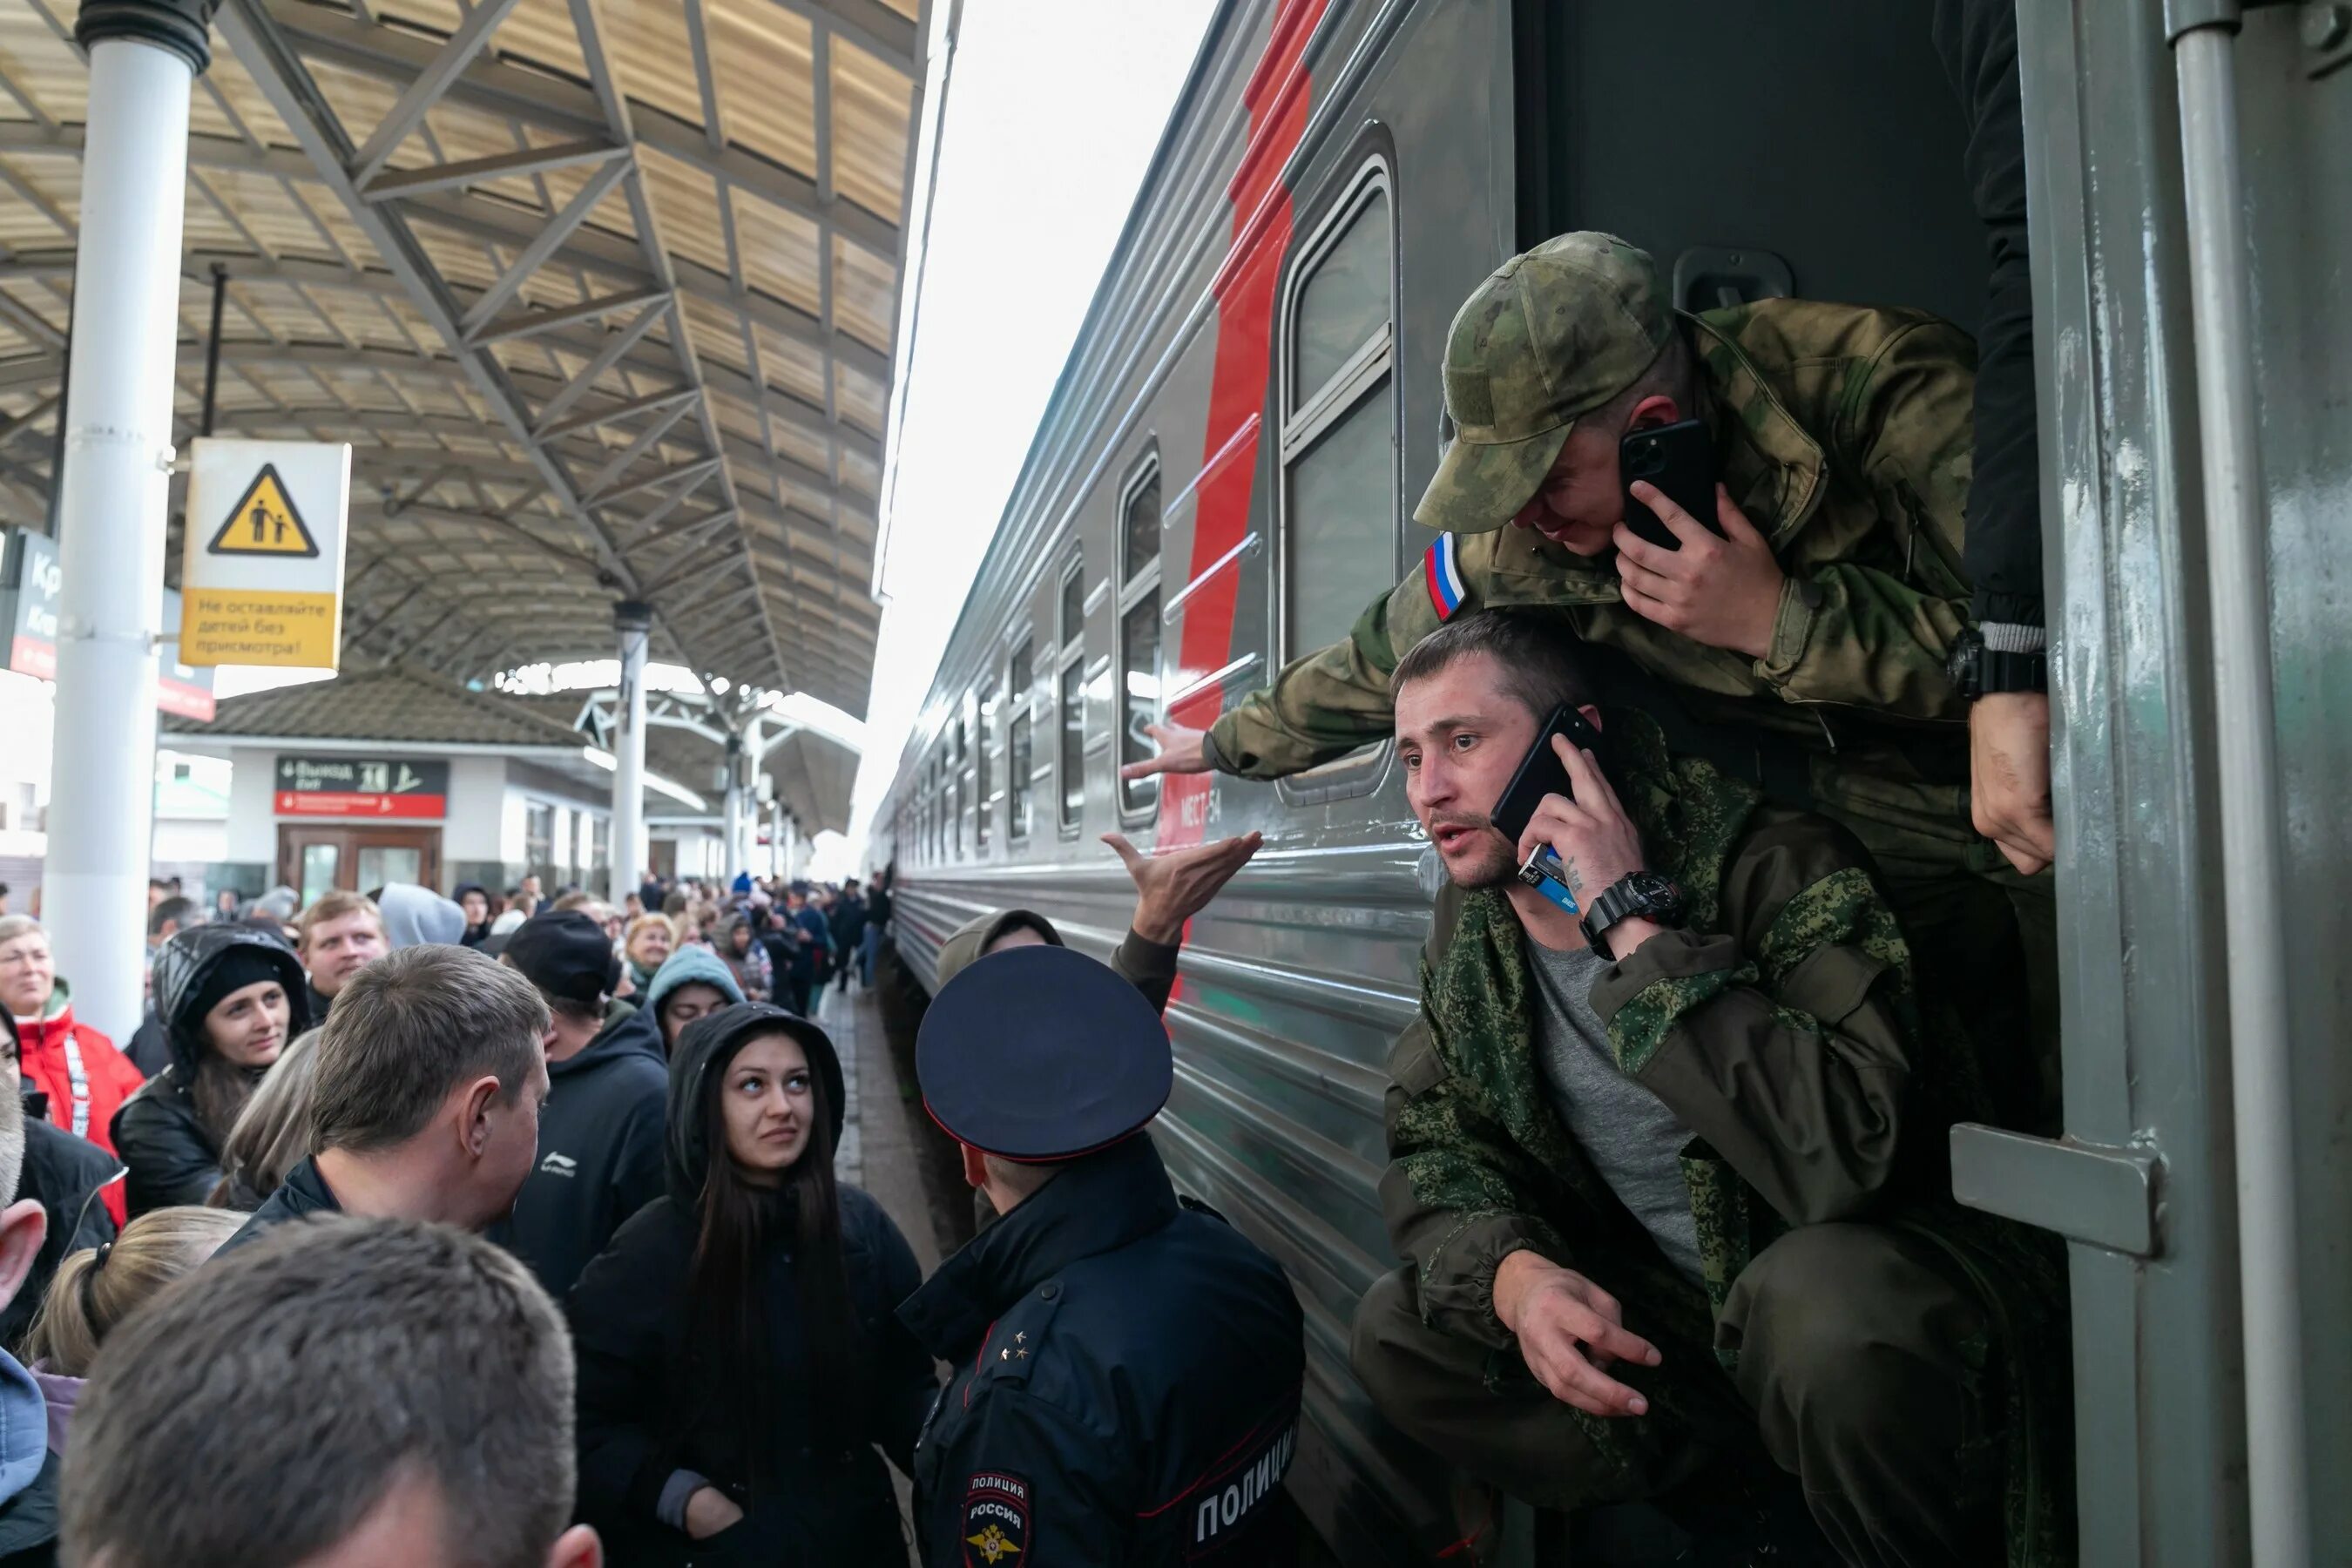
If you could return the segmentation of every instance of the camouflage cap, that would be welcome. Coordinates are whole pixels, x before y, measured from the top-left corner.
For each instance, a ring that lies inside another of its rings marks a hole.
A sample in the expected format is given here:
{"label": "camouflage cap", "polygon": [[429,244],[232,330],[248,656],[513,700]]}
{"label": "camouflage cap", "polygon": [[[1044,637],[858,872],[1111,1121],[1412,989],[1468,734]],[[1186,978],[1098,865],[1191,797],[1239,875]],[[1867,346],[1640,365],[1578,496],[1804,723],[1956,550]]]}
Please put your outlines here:
{"label": "camouflage cap", "polygon": [[1505,525],[1535,494],[1558,456],[1577,417],[1606,404],[1641,377],[1670,339],[1674,318],[1664,284],[1648,254],[1611,235],[1587,231],[1561,235],[1505,263],[1470,297],[1452,322],[1444,368],[1445,405],[1457,434],[1414,511],[1415,521],[1434,529],[1471,532]]}

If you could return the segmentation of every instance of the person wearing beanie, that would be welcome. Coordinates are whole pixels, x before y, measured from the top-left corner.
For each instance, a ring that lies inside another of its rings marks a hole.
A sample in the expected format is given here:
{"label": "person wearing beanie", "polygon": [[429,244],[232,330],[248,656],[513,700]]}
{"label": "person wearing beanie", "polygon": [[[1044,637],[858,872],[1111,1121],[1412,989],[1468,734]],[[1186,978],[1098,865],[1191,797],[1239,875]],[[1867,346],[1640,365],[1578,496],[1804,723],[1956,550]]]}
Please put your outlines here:
{"label": "person wearing beanie", "polygon": [[545,1048],[551,1089],[540,1123],[538,1163],[521,1188],[511,1215],[490,1234],[529,1267],[552,1296],[562,1300],[587,1263],[601,1252],[623,1221],[663,1192],[663,1132],[667,1072],[663,1039],[647,1009],[608,1017],[608,1005],[619,978],[619,961],[602,924],[583,910],[551,910],[526,921],[509,936],[499,962],[517,970],[538,990],[552,1014]]}
{"label": "person wearing beanie", "polygon": [[643,1012],[654,1018],[662,1035],[666,1050],[674,1055],[680,1034],[689,1024],[722,1007],[746,1001],[730,965],[716,954],[697,947],[678,950],[656,970],[644,990]]}
{"label": "person wearing beanie", "polygon": [[248,924],[211,924],[181,931],[159,948],[152,967],[152,994],[170,1051],[170,1063],[115,1113],[110,1129],[115,1149],[128,1171],[126,1195],[130,1216],[171,1205],[203,1205],[220,1180],[221,1151],[240,1110],[285,1045],[310,1026],[310,1006],[301,960],[283,942]]}
{"label": "person wearing beanie", "polygon": [[466,921],[460,945],[480,947],[489,935],[492,912],[489,890],[482,884],[471,882],[458,885],[453,895]]}

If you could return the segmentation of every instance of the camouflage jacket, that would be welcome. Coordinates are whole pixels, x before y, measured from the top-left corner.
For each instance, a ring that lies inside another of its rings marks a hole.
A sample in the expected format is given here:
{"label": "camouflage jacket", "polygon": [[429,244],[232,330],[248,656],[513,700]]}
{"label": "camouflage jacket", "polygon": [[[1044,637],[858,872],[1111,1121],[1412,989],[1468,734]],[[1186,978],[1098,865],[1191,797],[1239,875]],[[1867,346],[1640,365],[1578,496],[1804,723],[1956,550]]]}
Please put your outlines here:
{"label": "camouflage jacket", "polygon": [[1220,770],[1254,778],[1284,777],[1386,736],[1392,726],[1388,677],[1405,650],[1460,611],[1508,604],[1562,606],[1586,641],[1620,648],[1643,668],[1699,696],[1706,716],[1779,729],[1817,744],[1832,709],[1843,743],[1847,726],[1964,725],[1966,710],[1945,666],[1950,642],[1965,624],[1970,591],[1959,565],[1971,462],[1974,344],[1963,331],[1923,312],[1770,300],[1686,318],[1701,368],[1703,416],[1717,437],[1718,470],[1735,502],[1770,542],[1787,577],[1769,654],[1758,659],[1701,644],[1647,621],[1622,604],[1613,555],[1589,561],[1517,526],[1444,537],[1396,588],[1370,605],[1347,640],[1299,658],[1221,718],[1209,733],[1213,759]]}
{"label": "camouflage jacket", "polygon": [[[1691,1350],[1714,1346],[1714,1321],[1741,1269],[1769,1242],[1798,1224],[1866,1217],[1928,1234],[1978,1284],[2001,1326],[2011,1568],[2069,1562],[2063,1259],[2047,1238],[1951,1204],[1947,1158],[1948,1124],[1985,1112],[1974,1057],[1947,1010],[1922,1007],[1904,937],[1853,837],[1826,819],[1776,805],[1699,759],[1669,756],[1655,724],[1637,711],[1609,713],[1612,780],[1642,835],[1649,866],[1677,880],[1689,901],[1686,921],[1603,971],[1591,994],[1621,1068],[1657,1094],[1694,1134],[1680,1155],[1701,1250],[1704,1296],[1667,1263],[1580,1150],[1541,1086],[1535,1040],[1538,1009],[1521,925],[1501,890],[1443,893],[1421,973],[1422,1013],[1395,1045],[1385,1106],[1391,1163],[1380,1184],[1385,1219],[1430,1325],[1513,1354],[1492,1300],[1497,1265],[1522,1247],[1569,1267],[1595,1267],[1647,1336],[1673,1345],[1650,1393],[1660,1410],[1719,1401]],[[1644,1441],[1637,1423],[1580,1421],[1601,1446]]]}

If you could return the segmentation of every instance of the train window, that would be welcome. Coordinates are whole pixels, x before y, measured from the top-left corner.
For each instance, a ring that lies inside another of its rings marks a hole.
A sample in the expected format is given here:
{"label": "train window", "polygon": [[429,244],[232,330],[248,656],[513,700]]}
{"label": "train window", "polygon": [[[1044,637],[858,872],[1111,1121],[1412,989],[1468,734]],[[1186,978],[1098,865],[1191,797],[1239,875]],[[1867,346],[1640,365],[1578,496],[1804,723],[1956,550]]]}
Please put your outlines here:
{"label": "train window", "polygon": [[1060,594],[1059,641],[1065,647],[1079,640],[1083,634],[1085,592],[1082,557],[1074,557],[1062,580]]}
{"label": "train window", "polygon": [[1084,749],[1084,669],[1082,658],[1073,657],[1062,668],[1059,680],[1059,742],[1060,823],[1065,829],[1076,830],[1082,819],[1084,802],[1083,752]]}
{"label": "train window", "polygon": [[[1123,764],[1150,757],[1156,750],[1145,729],[1160,718],[1160,570],[1159,558],[1161,502],[1160,477],[1156,453],[1122,491],[1122,548],[1118,684],[1120,719],[1117,763]],[[1155,777],[1117,784],[1121,812],[1139,816],[1157,805],[1159,780]]]}
{"label": "train window", "polygon": [[1392,367],[1393,227],[1387,164],[1377,156],[1360,165],[1330,213],[1306,245],[1286,290],[1284,326],[1283,519],[1278,664],[1343,638],[1368,602],[1395,582],[1399,492]]}
{"label": "train window", "polygon": [[960,858],[963,852],[964,836],[964,826],[961,809],[961,780],[950,779],[946,794],[946,811],[950,826],[951,853]]}
{"label": "train window", "polygon": [[992,696],[982,696],[975,693],[976,717],[974,757],[974,843],[976,851],[985,850],[988,846],[992,814],[991,748],[996,703]]}
{"label": "train window", "polygon": [[1026,837],[1031,829],[1032,773],[1033,766],[1034,651],[1033,640],[1025,637],[1012,652],[1009,661],[1009,718],[1007,747],[1008,835],[1015,840]]}

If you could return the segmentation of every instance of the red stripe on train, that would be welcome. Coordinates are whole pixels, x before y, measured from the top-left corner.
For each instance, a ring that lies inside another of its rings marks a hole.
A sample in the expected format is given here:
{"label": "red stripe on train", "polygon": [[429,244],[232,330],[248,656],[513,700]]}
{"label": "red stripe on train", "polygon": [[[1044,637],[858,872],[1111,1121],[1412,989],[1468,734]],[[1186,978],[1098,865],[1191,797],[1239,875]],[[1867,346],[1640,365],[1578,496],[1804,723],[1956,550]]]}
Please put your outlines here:
{"label": "red stripe on train", "polygon": [[[1267,47],[1244,91],[1252,120],[1248,140],[1228,190],[1234,239],[1211,287],[1217,301],[1217,334],[1202,476],[1196,489],[1189,583],[1239,543],[1249,525],[1263,411],[1268,392],[1275,290],[1294,226],[1291,196],[1279,176],[1304,135],[1311,100],[1303,53],[1327,0],[1285,0],[1271,26]],[[1187,603],[1172,686],[1181,689],[1223,666],[1230,656],[1240,570],[1221,572]],[[1161,849],[1201,843],[1213,774],[1163,775],[1157,842]],[[1197,729],[1214,721],[1223,705],[1223,689],[1213,684],[1170,713],[1171,721]]]}

